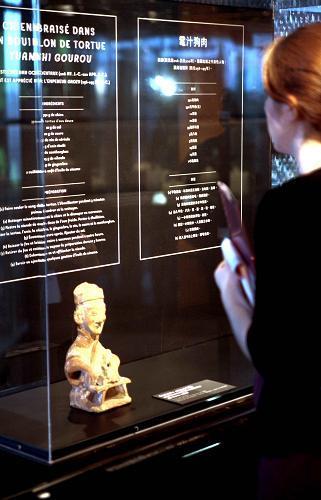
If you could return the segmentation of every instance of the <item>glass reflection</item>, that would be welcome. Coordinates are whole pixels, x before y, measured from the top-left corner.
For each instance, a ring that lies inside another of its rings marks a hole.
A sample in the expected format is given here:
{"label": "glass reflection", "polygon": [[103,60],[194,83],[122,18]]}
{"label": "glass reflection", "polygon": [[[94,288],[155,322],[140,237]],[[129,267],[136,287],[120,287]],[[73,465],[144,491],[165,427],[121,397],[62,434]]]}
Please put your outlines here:
{"label": "glass reflection", "polygon": [[[8,178],[9,182],[16,186],[20,185],[22,178],[21,147],[21,131],[19,123],[20,119],[20,83],[5,83],[5,119],[9,125],[7,129],[7,144],[9,161],[8,164]],[[12,58],[10,54],[12,47],[11,37],[10,32],[5,30],[3,35],[4,57],[4,68],[8,74],[18,75],[20,68],[20,62]],[[5,9],[4,14],[4,23],[20,25],[21,19],[21,13]],[[17,48],[20,49],[20,32],[18,36],[19,43]]]}

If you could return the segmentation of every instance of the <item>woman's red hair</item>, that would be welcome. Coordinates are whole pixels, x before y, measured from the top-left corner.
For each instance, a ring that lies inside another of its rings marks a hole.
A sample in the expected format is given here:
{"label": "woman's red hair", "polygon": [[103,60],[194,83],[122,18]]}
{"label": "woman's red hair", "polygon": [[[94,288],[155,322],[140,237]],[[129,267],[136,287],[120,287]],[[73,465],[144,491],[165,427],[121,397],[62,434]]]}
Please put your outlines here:
{"label": "woman's red hair", "polygon": [[274,100],[285,103],[296,108],[299,119],[305,120],[317,130],[321,133],[321,23],[316,23],[307,25],[298,29],[286,37],[277,39],[267,50],[265,55],[263,67],[263,79],[266,91]]}

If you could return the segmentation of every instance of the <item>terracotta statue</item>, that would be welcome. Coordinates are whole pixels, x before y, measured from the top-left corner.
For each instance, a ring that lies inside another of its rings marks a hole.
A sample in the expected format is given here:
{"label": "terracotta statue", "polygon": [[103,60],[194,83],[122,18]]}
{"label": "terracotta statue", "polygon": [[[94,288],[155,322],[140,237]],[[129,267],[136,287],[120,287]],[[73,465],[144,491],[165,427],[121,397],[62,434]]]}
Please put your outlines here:
{"label": "terracotta statue", "polygon": [[106,308],[103,290],[96,285],[85,282],[77,286],[74,290],[74,300],[75,304],[74,319],[77,325],[77,337],[67,352],[65,366],[65,374],[72,387],[70,394],[70,405],[91,412],[101,412],[132,402],[127,390],[127,384],[131,382],[130,378],[120,376],[118,370],[120,362],[119,358],[108,349],[104,348],[99,340],[106,318]]}

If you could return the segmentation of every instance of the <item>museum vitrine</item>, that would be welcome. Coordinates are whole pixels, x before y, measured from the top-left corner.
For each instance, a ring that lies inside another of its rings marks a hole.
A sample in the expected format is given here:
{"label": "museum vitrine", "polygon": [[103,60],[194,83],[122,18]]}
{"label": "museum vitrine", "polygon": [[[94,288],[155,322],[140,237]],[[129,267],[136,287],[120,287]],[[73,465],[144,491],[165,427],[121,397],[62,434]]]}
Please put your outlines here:
{"label": "museum vitrine", "polygon": [[[0,446],[49,462],[188,412],[197,405],[212,404],[241,393],[252,384],[252,370],[233,341],[213,279],[213,270],[221,259],[220,243],[228,231],[217,191],[217,180],[226,182],[238,198],[244,222],[251,233],[257,202],[270,184],[270,147],[264,119],[264,94],[261,81],[262,53],[272,37],[272,15],[269,9],[217,5],[223,2],[183,2],[155,0],[67,0],[9,0],[0,2],[0,262],[1,326],[0,349]],[[83,283],[95,284],[104,294],[87,300],[103,300],[106,306],[101,319],[93,319],[104,348],[97,385],[105,386],[105,398],[117,398],[115,375],[108,375],[110,351],[120,358],[119,374],[128,381],[128,403],[97,414],[69,406],[70,384],[86,383],[83,367],[76,364],[65,367],[66,353],[83,327],[77,311],[83,300],[74,290]]]}

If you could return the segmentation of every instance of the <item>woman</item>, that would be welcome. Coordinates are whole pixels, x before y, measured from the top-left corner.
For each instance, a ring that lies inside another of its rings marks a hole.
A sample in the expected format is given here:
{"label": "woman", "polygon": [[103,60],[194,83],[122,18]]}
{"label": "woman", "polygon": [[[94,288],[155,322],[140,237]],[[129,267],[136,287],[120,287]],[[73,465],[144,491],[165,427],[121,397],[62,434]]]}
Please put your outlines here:
{"label": "woman", "polygon": [[257,406],[257,439],[260,451],[258,499],[299,499],[321,498],[321,298],[318,292],[321,282],[321,24],[317,23],[300,28],[287,37],[277,40],[267,51],[264,62],[264,83],[268,95],[265,106],[268,129],[275,149],[282,153],[296,155],[300,176],[268,192],[260,203],[257,213],[254,236],[257,273],[255,307],[253,311],[244,299],[237,277],[223,261],[215,271],[215,278],[236,339],[244,353],[252,360],[261,380],[260,392],[256,394]]}

